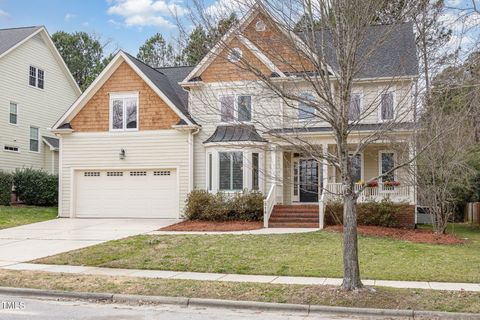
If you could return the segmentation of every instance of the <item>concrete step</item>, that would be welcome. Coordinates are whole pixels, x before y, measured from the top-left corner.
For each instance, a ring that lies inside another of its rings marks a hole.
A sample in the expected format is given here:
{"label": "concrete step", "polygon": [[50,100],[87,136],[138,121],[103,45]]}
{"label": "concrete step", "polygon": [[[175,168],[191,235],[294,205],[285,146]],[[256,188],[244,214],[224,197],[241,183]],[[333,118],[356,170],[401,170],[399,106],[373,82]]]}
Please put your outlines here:
{"label": "concrete step", "polygon": [[269,221],[271,223],[282,222],[297,223],[304,223],[309,222],[314,223],[318,223],[319,219],[318,217],[314,218],[309,217],[305,218],[301,217],[271,217]]}

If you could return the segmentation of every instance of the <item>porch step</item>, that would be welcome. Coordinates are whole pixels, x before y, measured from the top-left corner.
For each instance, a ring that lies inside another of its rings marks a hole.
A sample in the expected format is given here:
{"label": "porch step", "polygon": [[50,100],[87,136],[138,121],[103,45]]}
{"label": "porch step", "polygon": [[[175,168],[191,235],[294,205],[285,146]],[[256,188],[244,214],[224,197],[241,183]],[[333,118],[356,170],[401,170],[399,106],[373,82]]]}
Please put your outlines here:
{"label": "porch step", "polygon": [[271,216],[269,222],[269,227],[276,228],[318,228],[319,224],[319,211],[318,205],[275,205]]}
{"label": "porch step", "polygon": [[317,228],[319,227],[319,223],[303,222],[271,222],[273,223],[269,223],[269,227],[272,228]]}

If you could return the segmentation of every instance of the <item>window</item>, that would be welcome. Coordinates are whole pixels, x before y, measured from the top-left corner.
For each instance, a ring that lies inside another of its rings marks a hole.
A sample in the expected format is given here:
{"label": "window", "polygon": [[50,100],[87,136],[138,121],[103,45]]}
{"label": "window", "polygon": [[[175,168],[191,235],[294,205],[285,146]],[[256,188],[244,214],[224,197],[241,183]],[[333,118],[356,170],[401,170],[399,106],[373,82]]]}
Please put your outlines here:
{"label": "window", "polygon": [[88,172],[84,172],[84,176],[87,177],[98,177],[100,176],[100,172],[96,172],[86,171]]}
{"label": "window", "polygon": [[44,74],[45,76],[44,70],[31,66],[30,65],[29,72],[29,85],[31,86],[41,88],[39,89],[44,89]]}
{"label": "window", "polygon": [[226,122],[232,122],[236,121],[243,122],[248,122],[252,121],[252,96],[248,95],[241,95],[237,96],[231,95],[219,96],[220,106],[220,121],[225,123]]}
{"label": "window", "polygon": [[243,190],[243,156],[242,152],[219,152],[219,189],[222,191],[226,191]]}
{"label": "window", "polygon": [[9,117],[9,123],[12,124],[17,124],[18,118],[18,106],[16,103],[10,102]]}
{"label": "window", "polygon": [[29,79],[29,85],[32,86],[36,86],[37,74],[37,69],[34,67],[30,66]]}
{"label": "window", "polygon": [[44,89],[44,71],[40,69],[37,69],[37,87],[41,89]]}
{"label": "window", "polygon": [[381,120],[392,120],[394,117],[394,99],[393,92],[389,92],[381,95]]}
{"label": "window", "polygon": [[238,109],[238,121],[245,122],[251,121],[252,118],[251,115],[252,110],[251,105],[251,96],[239,96],[237,97]]}
{"label": "window", "polygon": [[130,174],[130,176],[146,176],[147,174],[147,172],[145,171],[131,171]]}
{"label": "window", "polygon": [[252,190],[259,190],[259,153],[252,153]]}
{"label": "window", "polygon": [[39,128],[35,127],[30,127],[30,151],[38,152],[39,150]]}
{"label": "window", "polygon": [[[314,107],[309,104],[300,101],[298,109],[299,107],[298,119],[309,119],[315,116],[315,107]],[[312,94],[308,93],[304,93],[300,96],[304,99],[308,101],[314,101],[314,98]]]}
{"label": "window", "polygon": [[19,152],[19,148],[15,146],[11,146],[5,145],[4,148],[5,151],[12,152]]}
{"label": "window", "polygon": [[361,111],[361,95],[357,93],[351,95],[350,105],[349,114],[349,120],[352,121],[356,121],[360,119]]}
{"label": "window", "polygon": [[228,57],[228,60],[233,63],[236,63],[240,61],[242,57],[242,50],[239,48],[233,48],[230,53]]}
{"label": "window", "polygon": [[163,170],[165,171],[154,171],[153,175],[156,176],[169,176],[171,175],[171,171],[167,170]]}
{"label": "window", "polygon": [[[381,152],[380,155],[380,174],[383,174],[389,171],[394,168],[395,164],[395,154],[392,152]],[[383,182],[390,181],[395,181],[395,176],[393,171],[386,176],[382,179]]]}
{"label": "window", "polygon": [[123,176],[123,172],[120,172],[117,171],[113,172],[107,172],[107,176],[110,177],[119,177]]}
{"label": "window", "polygon": [[130,131],[138,129],[138,94],[131,94],[129,95],[111,95],[110,101],[111,109],[110,113],[111,121],[111,130],[116,131]]}
{"label": "window", "polygon": [[232,95],[228,96],[224,96],[220,97],[220,105],[221,105],[220,109],[221,115],[221,122],[230,122],[234,120],[234,97],[235,96]]}
{"label": "window", "polygon": [[351,162],[352,174],[352,178],[354,183],[357,183],[362,180],[362,159],[361,154],[356,154],[355,156],[351,155]]}

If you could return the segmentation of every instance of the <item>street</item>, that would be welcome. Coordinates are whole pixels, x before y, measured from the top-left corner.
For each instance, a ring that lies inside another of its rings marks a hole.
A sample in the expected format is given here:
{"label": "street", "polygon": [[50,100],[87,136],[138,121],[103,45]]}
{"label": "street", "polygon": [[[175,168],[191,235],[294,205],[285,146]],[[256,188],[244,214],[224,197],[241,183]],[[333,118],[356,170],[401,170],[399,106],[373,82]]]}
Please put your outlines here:
{"label": "street", "polygon": [[270,320],[282,320],[287,319],[291,320],[304,319],[385,319],[385,317],[372,318],[360,317],[344,315],[345,316],[329,315],[318,315],[292,314],[276,312],[257,312],[250,310],[231,310],[212,308],[188,308],[170,305],[154,306],[134,306],[118,304],[111,304],[76,301],[61,301],[32,298],[24,298],[12,296],[0,296],[0,319],[5,320],[24,320],[28,319],[43,320],[106,320],[110,319],[115,320],[144,320],[157,319],[180,320],[188,319],[191,320],[203,320],[208,319],[217,320],[245,320],[249,319]]}

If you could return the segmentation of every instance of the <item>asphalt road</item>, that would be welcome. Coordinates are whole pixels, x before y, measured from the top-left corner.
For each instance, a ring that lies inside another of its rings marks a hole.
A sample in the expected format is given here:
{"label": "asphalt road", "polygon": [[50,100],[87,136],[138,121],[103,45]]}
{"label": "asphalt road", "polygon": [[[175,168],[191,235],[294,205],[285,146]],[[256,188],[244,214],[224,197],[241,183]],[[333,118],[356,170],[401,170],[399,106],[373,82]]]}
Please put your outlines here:
{"label": "asphalt road", "polygon": [[[111,304],[77,301],[61,301],[30,298],[25,298],[0,295],[0,319],[5,320],[32,320],[84,320],[88,319],[97,320],[148,320],[152,319],[181,320],[226,320],[251,320],[255,319],[262,320],[275,320],[320,319],[367,319],[362,317],[327,315],[310,315],[292,314],[273,312],[257,312],[249,310],[231,310],[211,308],[186,308],[175,306],[134,306],[118,304]],[[382,317],[380,319],[386,319]]]}

